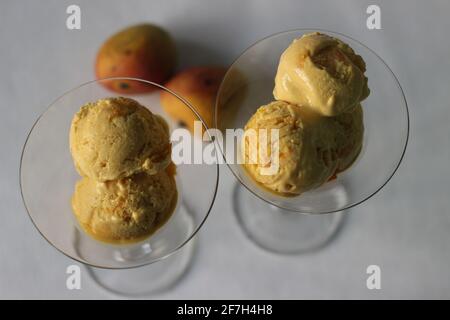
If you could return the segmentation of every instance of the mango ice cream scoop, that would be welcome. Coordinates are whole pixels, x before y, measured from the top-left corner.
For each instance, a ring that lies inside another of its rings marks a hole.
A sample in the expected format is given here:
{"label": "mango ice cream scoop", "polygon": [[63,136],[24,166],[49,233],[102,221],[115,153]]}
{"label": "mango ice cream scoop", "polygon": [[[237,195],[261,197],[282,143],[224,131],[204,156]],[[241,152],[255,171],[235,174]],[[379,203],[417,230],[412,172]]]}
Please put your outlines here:
{"label": "mango ice cream scoop", "polygon": [[317,32],[304,35],[300,39],[295,39],[283,53],[280,59],[275,80],[274,96],[276,100],[281,100],[310,108],[324,116],[334,116],[353,109],[370,94],[365,74],[366,68],[365,63],[362,58],[353,51],[349,46],[338,39]]}
{"label": "mango ice cream scoop", "polygon": [[[335,135],[336,126],[329,118],[321,116],[307,108],[302,107],[283,101],[274,101],[259,108],[246,124],[242,147],[244,165],[251,177],[267,189],[285,195],[298,195],[321,185],[329,179],[336,171],[338,164]],[[273,140],[270,130],[278,130],[278,138]],[[267,168],[275,164],[275,172],[268,172]],[[259,140],[261,135],[266,135],[267,139]],[[265,145],[265,150],[260,148]]]}
{"label": "mango ice cream scoop", "polygon": [[77,219],[84,230],[98,240],[114,243],[122,243],[144,239],[154,233],[171,215],[177,202],[177,191],[173,175],[167,169],[152,175],[145,173],[139,173],[130,177],[110,181],[102,182],[86,177],[77,182],[72,200],[72,208]]}
{"label": "mango ice cream scoop", "polygon": [[171,161],[171,144],[169,138],[169,130],[165,121],[134,100],[120,97],[103,99],[84,105],[73,118],[70,131],[70,148],[77,170],[82,176],[91,178],[100,181],[116,180],[136,173],[143,172],[154,174],[168,166]]}

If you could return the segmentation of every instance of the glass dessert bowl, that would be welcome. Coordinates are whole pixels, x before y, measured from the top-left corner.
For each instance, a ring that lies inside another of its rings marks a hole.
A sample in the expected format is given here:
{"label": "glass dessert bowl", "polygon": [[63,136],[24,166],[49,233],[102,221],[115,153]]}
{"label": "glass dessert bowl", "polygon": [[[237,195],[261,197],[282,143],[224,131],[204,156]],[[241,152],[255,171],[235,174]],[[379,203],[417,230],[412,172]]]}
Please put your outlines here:
{"label": "glass dessert bowl", "polygon": [[[281,253],[295,253],[316,248],[326,243],[337,232],[342,220],[342,212],[362,203],[378,192],[393,176],[401,162],[406,148],[409,132],[409,118],[406,100],[399,82],[387,64],[373,51],[358,41],[344,35],[324,30],[299,29],[276,34],[261,40],[250,47],[235,60],[225,76],[217,97],[215,113],[215,125],[223,134],[223,144],[220,149],[228,166],[239,182],[235,190],[235,212],[239,222],[248,237],[265,249]],[[286,197],[269,191],[254,180],[235,156],[241,153],[241,139],[226,134],[227,129],[243,129],[248,121],[260,106],[266,105],[275,100],[273,94],[280,57],[293,41],[303,35],[316,31],[329,35],[345,42],[365,61],[370,95],[361,102],[363,110],[364,136],[361,152],[349,169],[338,174],[336,178],[299,195]],[[235,139],[234,143],[227,142],[227,139]]]}
{"label": "glass dessert bowl", "polygon": [[[182,274],[189,264],[191,256],[193,238],[207,218],[215,199],[218,182],[218,165],[177,163],[175,178],[178,196],[175,209],[168,221],[149,237],[141,241],[122,244],[115,244],[98,241],[84,231],[72,212],[71,200],[76,182],[81,179],[74,166],[69,147],[69,133],[72,119],[82,105],[104,98],[122,96],[134,99],[147,108],[154,114],[161,116],[169,125],[170,134],[179,126],[165,114],[160,105],[159,92],[164,91],[180,100],[184,108],[206,127],[200,117],[187,102],[162,86],[143,80],[128,78],[114,78],[114,81],[125,81],[130,84],[149,87],[154,93],[142,95],[133,95],[117,94],[106,89],[104,85],[109,79],[88,82],[68,92],[56,100],[38,119],[29,134],[23,150],[20,169],[20,183],[23,200],[31,220],[44,238],[57,249],[69,257],[89,266],[89,271],[96,281],[109,290],[129,295],[142,294],[168,287]],[[192,188],[193,182],[198,187]]]}

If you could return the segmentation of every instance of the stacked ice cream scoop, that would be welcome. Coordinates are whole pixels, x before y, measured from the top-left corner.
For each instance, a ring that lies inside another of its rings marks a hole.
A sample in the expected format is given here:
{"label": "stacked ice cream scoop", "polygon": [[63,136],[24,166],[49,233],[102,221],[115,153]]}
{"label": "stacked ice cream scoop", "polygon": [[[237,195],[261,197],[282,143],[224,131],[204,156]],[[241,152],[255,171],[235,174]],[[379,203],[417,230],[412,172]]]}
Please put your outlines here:
{"label": "stacked ice cream scoop", "polygon": [[74,214],[85,231],[96,239],[114,243],[118,243],[142,240],[154,233],[170,216],[174,209],[177,198],[177,191],[174,178],[175,168],[171,161],[171,146],[168,126],[164,119],[154,114],[134,100],[126,98],[108,98],[84,105],[72,120],[70,135],[70,150],[77,170],[83,178],[76,184],[72,202]]}
{"label": "stacked ice cream scoop", "polygon": [[[278,129],[278,140],[270,139],[271,135],[266,133],[267,139],[259,140],[258,154],[261,154],[261,141],[266,149],[264,153],[269,155],[269,161],[262,161],[261,157],[253,161],[250,135],[245,135],[243,149],[246,168],[252,178],[269,190],[284,195],[297,195],[320,186],[351,166],[358,156],[362,147],[364,129],[361,103],[369,94],[365,73],[365,62],[348,45],[337,39],[321,33],[311,33],[293,41],[281,56],[275,80],[274,96],[276,100],[259,108],[244,127],[247,134],[250,129],[258,136],[265,130]],[[273,161],[277,161],[277,170],[268,174],[266,169]]]}

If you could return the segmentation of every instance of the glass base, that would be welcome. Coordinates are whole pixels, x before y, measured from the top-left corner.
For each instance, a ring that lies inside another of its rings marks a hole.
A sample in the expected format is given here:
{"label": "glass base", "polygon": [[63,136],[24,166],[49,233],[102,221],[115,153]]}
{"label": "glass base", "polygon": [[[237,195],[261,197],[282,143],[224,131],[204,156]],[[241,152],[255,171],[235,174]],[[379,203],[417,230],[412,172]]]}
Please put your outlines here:
{"label": "glass base", "polygon": [[240,225],[248,238],[260,247],[268,251],[281,254],[296,254],[316,250],[321,248],[329,242],[336,234],[343,222],[344,215],[343,212],[339,212],[328,214],[307,215],[292,211],[279,208],[260,199],[255,196],[238,183],[235,188],[234,193],[234,210]]}
{"label": "glass base", "polygon": [[96,284],[110,293],[124,297],[143,297],[162,292],[172,288],[183,276],[189,268],[195,248],[196,238],[189,241],[183,248],[166,258],[148,265],[140,267],[127,269],[104,269],[86,266],[89,275]]}

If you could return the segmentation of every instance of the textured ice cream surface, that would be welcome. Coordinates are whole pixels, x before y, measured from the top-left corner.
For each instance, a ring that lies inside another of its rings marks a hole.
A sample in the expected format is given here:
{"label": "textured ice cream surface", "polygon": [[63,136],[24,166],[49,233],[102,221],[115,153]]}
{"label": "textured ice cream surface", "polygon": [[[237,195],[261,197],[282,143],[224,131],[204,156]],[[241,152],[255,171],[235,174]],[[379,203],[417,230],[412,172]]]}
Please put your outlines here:
{"label": "textured ice cream surface", "polygon": [[363,115],[363,110],[360,104],[351,112],[343,113],[333,118],[336,126],[335,133],[337,149],[337,153],[339,160],[337,171],[337,173],[341,172],[350,167],[357,158],[361,151],[363,143],[364,132]]}
{"label": "textured ice cream surface", "polygon": [[[244,165],[251,177],[266,188],[282,195],[297,195],[320,186],[330,178],[335,172],[338,164],[334,126],[333,122],[327,117],[322,117],[309,109],[282,101],[276,101],[260,107],[249,120],[245,127],[245,132],[243,144]],[[278,129],[278,141],[266,140],[266,151],[260,152],[259,136],[266,131],[267,138],[272,136],[268,131],[272,129]],[[273,165],[274,162],[278,162],[277,169],[273,174],[267,174],[266,170],[268,166]],[[258,140],[249,139],[247,134],[251,128],[257,136]],[[252,153],[256,141],[258,156],[255,164]],[[264,154],[270,160],[263,159]]]}
{"label": "textured ice cream surface", "polygon": [[369,95],[367,78],[364,74],[366,68],[364,60],[354,52],[352,48],[338,39],[327,35],[316,32],[304,35],[300,39],[295,39],[283,53],[280,59],[275,80],[274,96],[276,100],[283,100],[295,104],[308,107],[325,116],[335,116],[354,108]]}
{"label": "textured ice cream surface", "polygon": [[168,220],[174,210],[177,199],[177,190],[173,174],[165,170],[152,175],[144,173],[139,173],[130,177],[112,181],[101,182],[85,177],[77,182],[72,200],[73,211],[82,228],[89,234],[98,240],[113,243],[120,243],[140,241],[151,235]]}
{"label": "textured ice cream surface", "polygon": [[136,101],[128,98],[113,98],[101,99],[95,102],[84,105],[73,118],[70,131],[70,149],[78,172],[83,176],[102,181],[119,179],[140,172],[153,174],[165,168],[171,162],[171,146],[169,138],[169,130],[165,120],[154,114]]}

